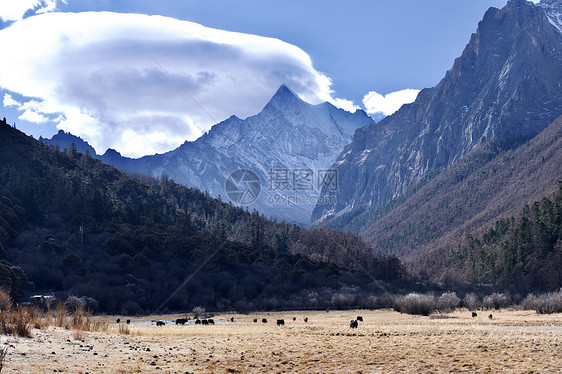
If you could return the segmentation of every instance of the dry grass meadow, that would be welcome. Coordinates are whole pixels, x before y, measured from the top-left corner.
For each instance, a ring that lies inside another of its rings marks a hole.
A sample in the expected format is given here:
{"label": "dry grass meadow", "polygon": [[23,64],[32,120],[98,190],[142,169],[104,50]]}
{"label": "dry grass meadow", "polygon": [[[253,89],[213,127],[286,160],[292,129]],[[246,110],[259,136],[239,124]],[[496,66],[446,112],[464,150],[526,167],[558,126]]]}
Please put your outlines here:
{"label": "dry grass meadow", "polygon": [[[113,317],[94,317],[105,328],[98,332],[51,327],[33,330],[31,338],[0,336],[2,346],[8,348],[2,373],[326,373],[558,373],[562,372],[562,315],[540,315],[527,311],[493,311],[494,319],[488,320],[488,312],[480,312],[476,319],[466,310],[442,316],[424,317],[407,315],[388,310],[376,311],[290,312],[213,316],[219,322],[213,326],[190,325],[178,326],[169,324],[165,326],[141,325],[139,319],[132,318],[134,324],[118,327]],[[365,319],[358,329],[349,329],[349,321],[358,315]],[[278,327],[275,323],[276,318],[284,318],[286,325]],[[160,316],[159,318],[171,319],[178,316]],[[268,324],[261,324],[261,318],[267,318]],[[149,322],[156,317],[142,318]],[[305,316],[309,318],[308,324],[302,320]]]}

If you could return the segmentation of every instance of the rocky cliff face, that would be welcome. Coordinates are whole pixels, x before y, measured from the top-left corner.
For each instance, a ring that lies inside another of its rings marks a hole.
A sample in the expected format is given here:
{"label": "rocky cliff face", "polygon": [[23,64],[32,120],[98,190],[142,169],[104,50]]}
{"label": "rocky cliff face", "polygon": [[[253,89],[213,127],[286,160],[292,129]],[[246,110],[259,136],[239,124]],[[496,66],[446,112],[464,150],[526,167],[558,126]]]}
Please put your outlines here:
{"label": "rocky cliff face", "polygon": [[562,0],[543,0],[538,4],[544,11],[552,24],[554,25],[562,32]]}
{"label": "rocky cliff face", "polygon": [[507,144],[515,145],[534,137],[562,113],[562,36],[549,20],[542,9],[524,0],[510,0],[503,9],[492,8],[488,10],[461,56],[455,60],[453,67],[436,87],[422,91],[415,102],[405,106],[393,115],[356,133],[353,142],[346,147],[334,165],[339,177],[338,191],[323,190],[323,198],[330,203],[317,205],[312,216],[313,223],[326,223],[338,220],[341,227],[354,216],[366,212],[371,212],[403,194],[409,186],[421,180],[429,171],[446,167],[480,146],[495,139],[500,139]]}
{"label": "rocky cliff face", "polygon": [[[287,86],[281,86],[272,99],[257,116],[241,119],[234,116],[216,125],[206,134],[194,142],[187,142],[169,153],[134,159],[125,158],[110,149],[100,159],[119,168],[159,177],[165,175],[179,183],[209,192],[211,196],[221,197],[223,201],[231,200],[225,189],[225,184],[231,173],[239,169],[248,169],[258,177],[261,183],[261,189],[257,200],[245,205],[251,210],[256,209],[269,217],[305,225],[310,221],[311,214],[321,190],[319,178],[324,170],[329,169],[346,144],[350,143],[356,129],[375,123],[361,110],[353,114],[337,108],[328,103],[313,105],[303,102]],[[233,178],[234,187],[244,190],[249,182]]]}

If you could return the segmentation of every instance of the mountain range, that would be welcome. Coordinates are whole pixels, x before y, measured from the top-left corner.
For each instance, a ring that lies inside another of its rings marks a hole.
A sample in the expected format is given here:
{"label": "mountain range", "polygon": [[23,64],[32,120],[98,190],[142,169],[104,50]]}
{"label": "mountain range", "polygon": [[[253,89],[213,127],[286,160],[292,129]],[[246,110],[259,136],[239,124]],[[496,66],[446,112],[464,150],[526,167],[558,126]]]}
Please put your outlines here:
{"label": "mountain range", "polygon": [[[117,151],[109,149],[99,158],[104,162],[122,169],[160,178],[165,175],[178,183],[205,191],[212,196],[257,210],[269,217],[288,222],[307,226],[320,192],[324,177],[344,146],[350,142],[356,129],[375,122],[362,110],[350,113],[326,103],[314,105],[304,102],[286,86],[282,85],[261,112],[249,118],[241,119],[234,116],[213,126],[210,131],[194,142],[186,142],[176,149],[166,153],[134,159],[123,157]],[[245,182],[229,176],[237,170],[249,170],[259,181],[259,192],[245,201],[238,199],[236,187],[242,192],[246,189]],[[88,152],[95,156],[95,151],[83,140],[60,131],[51,139],[43,140],[49,145],[58,145],[62,149],[68,148],[73,141],[79,152]],[[233,181],[231,196],[227,192],[226,180]]]}
{"label": "mountain range", "polygon": [[[544,0],[538,5],[522,0],[509,0],[505,8],[488,10],[460,56],[436,87],[423,89],[414,102],[376,123],[362,111],[348,113],[329,104],[311,105],[301,101],[287,86],[282,86],[258,115],[244,119],[232,117],[216,125],[204,136],[165,154],[129,160],[112,149],[98,158],[121,169],[157,177],[167,176],[179,183],[208,191],[210,195],[238,204],[243,196],[247,207],[274,218],[303,225],[321,226],[359,233],[377,253],[397,254],[411,262],[418,273],[434,281],[454,278],[453,272],[463,269],[458,282],[497,281],[501,278],[478,276],[472,261],[483,261],[481,256],[465,253],[478,246],[471,238],[482,235],[506,220],[516,221],[529,205],[553,195],[562,179],[562,85],[562,0]],[[62,132],[45,142],[65,148],[73,144],[81,152],[95,155],[95,151],[80,139]],[[239,195],[237,188],[252,182],[252,172],[259,183],[260,191],[250,189],[251,195]],[[552,234],[542,254],[556,249],[557,227],[555,222],[548,227]],[[531,279],[542,257],[531,251],[533,258],[520,260],[535,267],[522,278]],[[511,244],[504,240],[501,249],[488,247],[491,253],[509,253]],[[464,247],[463,261],[455,249],[462,243],[473,243]],[[510,262],[501,282],[505,282],[514,265]],[[487,258],[486,267],[494,270],[494,260]],[[520,229],[510,224],[513,232]],[[231,173],[243,169],[243,174]]]}
{"label": "mountain range", "polygon": [[[429,179],[442,170],[458,162],[471,153],[491,144],[496,144],[498,151],[517,147],[540,133],[562,113],[562,34],[549,20],[555,18],[551,11],[548,17],[542,8],[524,0],[510,0],[503,9],[489,9],[461,55],[437,86],[422,90],[414,103],[404,106],[395,114],[356,132],[353,142],[346,147],[334,165],[340,179],[338,191],[323,190],[323,204],[318,204],[311,219],[317,224],[363,231],[369,230],[372,216],[390,203],[404,196],[410,188]],[[559,6],[560,1],[549,4]]]}

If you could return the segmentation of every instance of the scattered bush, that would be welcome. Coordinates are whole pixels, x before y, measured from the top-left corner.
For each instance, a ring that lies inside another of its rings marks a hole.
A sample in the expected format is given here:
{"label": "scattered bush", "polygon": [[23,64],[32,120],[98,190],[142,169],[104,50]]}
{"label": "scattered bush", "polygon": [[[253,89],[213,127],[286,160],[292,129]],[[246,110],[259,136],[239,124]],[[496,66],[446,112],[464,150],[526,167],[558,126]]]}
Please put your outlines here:
{"label": "scattered bush", "polygon": [[477,295],[473,293],[469,293],[467,294],[466,294],[463,300],[463,305],[470,311],[474,311],[480,308],[481,304],[479,299]]}
{"label": "scattered bush", "polygon": [[483,307],[487,309],[499,309],[504,308],[510,305],[511,303],[511,299],[509,296],[502,293],[494,293],[492,294],[484,297],[483,300]]}
{"label": "scattered bush", "polygon": [[206,311],[204,307],[198,306],[197,306],[193,308],[192,312],[195,318],[203,317],[204,316]]}
{"label": "scattered bush", "polygon": [[9,292],[1,288],[0,289],[0,311],[7,310],[11,309],[12,303],[11,298]]}
{"label": "scattered bush", "polygon": [[447,292],[442,294],[437,301],[437,309],[441,312],[445,312],[445,313],[454,311],[460,304],[460,299],[455,292]]}
{"label": "scattered bush", "polygon": [[10,334],[22,337],[31,337],[31,330],[35,323],[34,318],[35,313],[32,312],[31,308],[23,307],[20,306],[15,309],[0,311],[0,332],[3,334]]}
{"label": "scattered bush", "polygon": [[355,303],[356,297],[353,295],[345,293],[337,293],[332,296],[331,300],[331,304],[334,309],[345,309],[350,307]]}
{"label": "scattered bush", "polygon": [[75,340],[82,341],[82,343],[85,339],[85,331],[80,329],[77,329],[73,331],[73,337]]}
{"label": "scattered bush", "polygon": [[524,310],[535,310],[538,314],[543,314],[562,313],[562,288],[559,292],[549,293],[538,295],[530,294],[522,301],[521,306]]}
{"label": "scattered bush", "polygon": [[401,313],[404,313],[416,315],[423,315],[427,316],[436,310],[437,306],[436,298],[432,295],[415,293],[411,293],[405,296],[396,298],[393,306],[395,310]]}
{"label": "scattered bush", "polygon": [[61,302],[60,302],[56,305],[54,313],[55,325],[55,326],[60,327],[67,327],[67,311],[63,303]]}
{"label": "scattered bush", "polygon": [[119,334],[128,335],[130,334],[130,331],[128,325],[123,324],[119,324]]}
{"label": "scattered bush", "polygon": [[68,296],[68,297],[64,303],[65,308],[70,311],[74,311],[80,309],[78,308],[83,309],[85,305],[85,301],[80,298],[70,295],[72,296]]}

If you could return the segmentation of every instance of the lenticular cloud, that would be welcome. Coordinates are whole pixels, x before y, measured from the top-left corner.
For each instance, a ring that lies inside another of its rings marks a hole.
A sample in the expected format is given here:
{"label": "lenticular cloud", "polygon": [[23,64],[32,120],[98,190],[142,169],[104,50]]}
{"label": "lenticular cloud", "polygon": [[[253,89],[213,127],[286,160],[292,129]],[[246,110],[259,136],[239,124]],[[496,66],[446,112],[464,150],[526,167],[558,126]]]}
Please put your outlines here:
{"label": "lenticular cloud", "polygon": [[45,118],[57,118],[58,127],[85,138],[100,152],[111,146],[128,156],[138,156],[169,150],[188,140],[194,140],[216,122],[234,115],[246,117],[257,113],[281,84],[285,83],[303,99],[311,103],[330,101],[349,110],[356,107],[348,101],[335,98],[329,78],[314,69],[310,57],[298,47],[276,39],[212,29],[195,23],[158,16],[101,12],[81,13],[48,13],[24,19],[0,31],[0,44],[5,58],[0,60],[0,88],[33,99],[21,103],[19,108],[29,120],[40,123]]}

